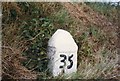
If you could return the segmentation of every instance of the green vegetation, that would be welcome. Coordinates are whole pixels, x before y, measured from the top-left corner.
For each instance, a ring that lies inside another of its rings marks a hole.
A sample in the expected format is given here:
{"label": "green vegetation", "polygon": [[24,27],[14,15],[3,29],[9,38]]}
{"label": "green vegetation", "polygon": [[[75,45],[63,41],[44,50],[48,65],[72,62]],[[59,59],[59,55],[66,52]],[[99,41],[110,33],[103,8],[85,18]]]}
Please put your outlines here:
{"label": "green vegetation", "polygon": [[103,15],[107,17],[109,21],[111,21],[115,23],[117,19],[116,20],[117,16],[118,18],[117,9],[116,10],[117,6],[111,5],[110,1],[109,3],[99,3],[95,2],[97,3],[85,3],[88,5],[94,10],[98,12],[98,13]]}
{"label": "green vegetation", "polygon": [[[81,22],[80,20],[74,19],[64,7],[59,3],[31,3],[25,2],[23,3],[3,3],[3,14],[2,27],[3,33],[2,31],[3,46],[6,46],[11,47],[14,49],[18,49],[23,57],[26,57],[26,60],[22,61],[20,65],[21,65],[27,68],[28,70],[36,72],[37,76],[37,79],[42,79],[40,78],[47,79],[62,79],[66,78],[79,79],[98,79],[103,78],[103,79],[112,77],[112,73],[117,66],[118,57],[117,55],[116,48],[112,48],[116,45],[111,46],[109,35],[108,37],[106,33],[110,33],[105,31],[93,24],[87,25],[88,26],[84,25],[90,23],[88,22]],[[77,73],[73,74],[73,76],[61,76],[55,77],[53,78],[49,73],[47,67],[48,59],[46,54],[47,52],[47,43],[49,39],[52,35],[58,28],[61,28],[66,30],[70,32],[73,36],[79,48],[78,53],[78,69]],[[105,5],[101,3],[86,3],[87,5],[85,6],[88,6],[96,12],[106,16],[108,16],[105,18],[116,19],[117,9],[113,6]],[[3,70],[5,71],[5,73],[10,75],[9,70],[10,70],[9,68],[7,72],[3,66]],[[3,57],[7,56],[7,52],[2,52],[6,55]],[[6,49],[3,49],[3,51],[6,51]],[[3,59],[3,61],[9,63]],[[79,5],[79,7],[81,6],[83,5]],[[112,23],[116,22],[114,21],[115,22],[110,22]]]}

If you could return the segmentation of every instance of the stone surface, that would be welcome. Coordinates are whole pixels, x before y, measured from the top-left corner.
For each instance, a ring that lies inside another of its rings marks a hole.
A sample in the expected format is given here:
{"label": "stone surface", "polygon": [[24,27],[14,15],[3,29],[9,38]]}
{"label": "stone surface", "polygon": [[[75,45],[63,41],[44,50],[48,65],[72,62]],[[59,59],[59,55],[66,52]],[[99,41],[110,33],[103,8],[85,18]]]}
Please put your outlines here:
{"label": "stone surface", "polygon": [[60,29],[58,29],[53,35],[48,42],[48,53],[47,53],[49,60],[50,58],[49,62],[48,67],[53,76],[57,76],[63,73],[66,74],[70,74],[77,71],[77,53],[78,47],[71,35],[70,33],[64,30]]}

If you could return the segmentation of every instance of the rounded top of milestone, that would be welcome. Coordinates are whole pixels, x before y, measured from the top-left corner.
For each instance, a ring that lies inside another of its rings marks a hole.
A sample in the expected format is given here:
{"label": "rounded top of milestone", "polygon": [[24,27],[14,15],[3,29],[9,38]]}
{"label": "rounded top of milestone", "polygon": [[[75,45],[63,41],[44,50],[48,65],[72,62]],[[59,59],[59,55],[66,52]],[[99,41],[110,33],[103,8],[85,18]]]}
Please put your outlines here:
{"label": "rounded top of milestone", "polygon": [[62,46],[63,49],[66,48],[70,49],[71,47],[74,51],[74,49],[78,49],[78,48],[71,34],[67,31],[62,29],[58,29],[53,35],[50,39],[48,43],[48,46],[52,46],[57,48],[61,48]]}

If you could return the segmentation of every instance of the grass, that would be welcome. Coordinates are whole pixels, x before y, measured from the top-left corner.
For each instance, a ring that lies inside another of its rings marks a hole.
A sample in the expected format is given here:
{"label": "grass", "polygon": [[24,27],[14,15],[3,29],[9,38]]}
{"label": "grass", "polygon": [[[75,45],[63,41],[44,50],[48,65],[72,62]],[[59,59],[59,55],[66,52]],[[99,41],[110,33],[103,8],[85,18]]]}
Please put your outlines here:
{"label": "grass", "polygon": [[[89,59],[84,60],[80,61],[80,64],[79,64],[77,73],[74,73],[70,75],[72,76],[68,75],[61,75],[57,77],[47,76],[46,77],[46,73],[43,73],[43,77],[42,78],[44,79],[109,79],[114,77],[110,76],[112,77],[108,77],[109,74],[112,74],[113,68],[114,70],[117,66],[118,68],[118,65],[116,65],[118,61],[119,58],[118,57],[117,52],[116,54],[117,51],[112,52],[108,50],[108,52],[107,50],[104,56],[104,51],[106,50],[104,46],[103,48],[102,48],[98,51],[97,52],[96,63],[94,65],[89,62]],[[40,76],[38,79],[42,79],[41,78]],[[113,56],[114,53],[114,58]]]}
{"label": "grass", "polygon": [[89,6],[96,11],[100,13],[98,14],[101,14],[107,17],[109,21],[111,21],[115,23],[116,22],[118,22],[116,20],[118,19],[116,19],[118,15],[117,12],[116,6],[110,5],[112,3],[87,3],[88,7]]}
{"label": "grass", "polygon": [[[2,3],[3,5],[3,15],[2,28],[3,32],[2,33],[2,40],[3,46],[7,46],[11,48],[19,51],[14,54],[16,54],[23,55],[21,56],[26,57],[26,60],[21,62],[21,60],[19,60],[21,66],[25,67],[32,72],[36,72],[37,76],[37,79],[88,79],[101,79],[112,78],[114,73],[113,74],[114,69],[118,67],[117,63],[118,59],[117,50],[112,48],[110,43],[109,38],[106,33],[110,33],[109,32],[105,32],[101,29],[95,25],[91,24],[86,26],[87,23],[76,20],[78,19],[73,19],[66,9],[59,3]],[[69,76],[65,75],[61,75],[57,77],[52,77],[48,71],[47,64],[48,62],[46,52],[47,54],[47,42],[52,35],[58,28],[61,28],[66,30],[70,32],[75,40],[79,48],[78,53],[78,64],[77,73],[73,73],[73,75]],[[97,11],[97,13],[101,13],[109,16],[108,17],[108,18],[116,16],[115,15],[111,16],[107,15],[109,14],[112,15],[112,13],[116,13],[116,12],[115,8],[107,6],[100,3],[99,4],[95,3],[90,5],[92,9],[93,9]],[[3,63],[4,61],[9,64],[9,62],[5,61],[5,57],[9,56],[9,51],[5,49],[3,49],[4,53],[3,59]],[[4,71],[6,74],[13,75],[9,73],[10,69],[12,69],[7,66],[6,68],[2,67]],[[111,10],[113,10],[113,12],[111,12],[105,11],[107,7]],[[8,68],[7,71],[4,69]],[[13,60],[14,62],[17,60]],[[24,73],[22,76],[25,75]],[[19,56],[16,57],[19,58]],[[117,76],[119,75],[114,75]]]}
{"label": "grass", "polygon": [[107,74],[109,74],[112,70],[112,69],[116,67],[116,63],[118,62],[118,55],[117,55],[115,50],[115,59],[113,58],[110,59],[110,58],[113,53],[114,52],[107,51],[105,56],[103,56],[102,51],[106,50],[104,47],[101,49],[96,53],[97,55],[96,63],[93,65],[94,64],[89,64],[91,63],[87,60],[81,62],[78,68],[79,68],[78,71],[78,77],[81,79],[103,79],[101,78],[105,79],[101,76],[107,76]]}

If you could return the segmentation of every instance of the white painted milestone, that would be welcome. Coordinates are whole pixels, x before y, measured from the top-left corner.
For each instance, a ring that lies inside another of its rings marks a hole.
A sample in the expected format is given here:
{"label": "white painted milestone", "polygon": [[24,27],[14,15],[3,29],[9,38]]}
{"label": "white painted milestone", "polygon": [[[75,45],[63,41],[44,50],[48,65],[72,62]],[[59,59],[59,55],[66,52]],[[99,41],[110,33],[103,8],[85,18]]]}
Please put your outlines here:
{"label": "white painted milestone", "polygon": [[73,38],[69,32],[62,29],[58,29],[53,35],[48,42],[48,53],[47,53],[49,60],[50,58],[49,62],[48,67],[53,76],[57,76],[63,73],[66,74],[70,74],[77,71],[77,53],[78,47]]}

